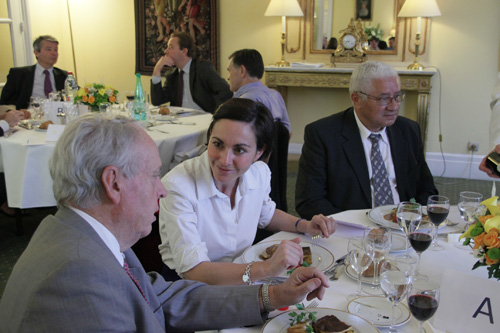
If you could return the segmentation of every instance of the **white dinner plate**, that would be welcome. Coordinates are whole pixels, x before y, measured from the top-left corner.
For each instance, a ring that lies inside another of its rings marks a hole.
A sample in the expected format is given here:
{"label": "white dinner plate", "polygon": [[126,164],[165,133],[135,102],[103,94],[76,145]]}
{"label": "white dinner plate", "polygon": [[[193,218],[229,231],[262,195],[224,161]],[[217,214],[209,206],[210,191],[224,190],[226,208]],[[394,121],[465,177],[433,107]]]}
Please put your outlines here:
{"label": "white dinner plate", "polygon": [[[332,253],[327,249],[321,246],[317,245],[304,241],[299,244],[303,247],[310,247],[312,254],[312,266],[317,267],[321,270],[324,271],[328,270],[334,263],[334,257]],[[259,258],[259,254],[263,252],[268,247],[275,244],[279,244],[282,240],[278,240],[274,241],[266,241],[256,244],[244,251],[242,259],[245,263],[249,263],[253,261],[263,261]]]}
{"label": "white dinner plate", "polygon": [[[401,229],[397,223],[390,221],[385,219],[384,216],[390,213],[392,209],[396,208],[398,205],[384,205],[386,206],[381,206],[371,209],[368,214],[369,219],[376,224],[392,229],[401,231]],[[422,208],[422,213],[425,214],[427,213],[426,207],[424,205]],[[439,226],[441,227],[446,225],[446,223],[443,223]]]}
{"label": "white dinner plate", "polygon": [[327,308],[312,308],[307,310],[293,310],[282,313],[273,318],[264,325],[261,332],[264,333],[286,333],[287,328],[290,326],[290,320],[292,318],[288,315],[292,312],[299,314],[302,312],[315,312],[315,315],[318,319],[328,315],[334,315],[342,321],[352,326],[355,333],[373,333],[380,332],[376,327],[366,320],[357,315],[339,310]]}
{"label": "white dinner plate", "polygon": [[[362,296],[364,297],[356,298],[348,303],[347,308],[349,312],[363,318],[377,327],[382,328],[386,328],[390,327],[392,320],[392,304],[385,297],[379,296]],[[411,314],[407,306],[401,302],[397,304],[395,311],[395,326],[400,326],[406,324],[411,318]]]}

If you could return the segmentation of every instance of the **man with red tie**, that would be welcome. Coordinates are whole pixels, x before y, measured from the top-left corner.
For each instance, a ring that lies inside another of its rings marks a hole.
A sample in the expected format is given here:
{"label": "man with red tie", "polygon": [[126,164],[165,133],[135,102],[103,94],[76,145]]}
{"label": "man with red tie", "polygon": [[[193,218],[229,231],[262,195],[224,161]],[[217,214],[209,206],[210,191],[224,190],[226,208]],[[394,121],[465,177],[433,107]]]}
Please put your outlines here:
{"label": "man with red tie", "polygon": [[15,105],[18,110],[24,109],[28,108],[31,96],[36,96],[44,98],[48,98],[49,93],[53,91],[60,91],[64,89],[64,83],[67,76],[67,72],[54,66],[58,59],[58,41],[54,37],[47,35],[37,37],[33,44],[34,53],[37,59],[37,64],[30,66],[11,68],[8,75],[6,84],[2,90],[0,100],[0,104],[8,104]]}

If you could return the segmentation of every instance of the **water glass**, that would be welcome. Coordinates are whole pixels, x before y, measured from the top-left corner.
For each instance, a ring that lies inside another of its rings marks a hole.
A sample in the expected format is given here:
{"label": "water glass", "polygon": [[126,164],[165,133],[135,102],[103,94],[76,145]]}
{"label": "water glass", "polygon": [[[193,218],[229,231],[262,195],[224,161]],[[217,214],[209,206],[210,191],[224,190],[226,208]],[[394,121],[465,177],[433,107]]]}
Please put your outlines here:
{"label": "water glass", "polygon": [[462,191],[464,192],[460,192],[458,207],[462,218],[466,223],[464,230],[465,232],[474,221],[476,217],[480,214],[481,210],[481,204],[483,197],[481,193],[466,191]]}
{"label": "water glass", "polygon": [[390,228],[380,227],[373,227],[365,229],[363,239],[364,243],[372,248],[374,253],[373,257],[374,269],[374,273],[372,285],[368,288],[363,291],[373,295],[378,295],[382,294],[379,284],[379,264],[385,257],[389,251],[391,247],[392,243],[392,234]]}
{"label": "water glass", "polygon": [[348,301],[361,296],[361,276],[364,271],[369,267],[373,260],[374,253],[372,247],[367,245],[364,241],[362,237],[353,237],[349,239],[348,248],[347,264],[357,273],[357,280],[358,284],[356,293],[348,295],[347,297]]}
{"label": "water glass", "polygon": [[99,104],[99,111],[102,113],[107,113],[109,112],[111,107],[111,103],[105,102]]}

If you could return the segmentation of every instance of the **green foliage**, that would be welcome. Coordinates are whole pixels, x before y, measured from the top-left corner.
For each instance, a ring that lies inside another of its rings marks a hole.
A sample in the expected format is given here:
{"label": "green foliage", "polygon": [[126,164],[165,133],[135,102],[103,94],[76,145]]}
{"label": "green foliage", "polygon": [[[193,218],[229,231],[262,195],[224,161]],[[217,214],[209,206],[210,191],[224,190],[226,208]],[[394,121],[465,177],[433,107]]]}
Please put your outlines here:
{"label": "green foliage", "polygon": [[384,31],[381,29],[380,28],[380,23],[376,25],[378,26],[376,27],[368,26],[364,25],[364,31],[367,36],[368,39],[372,38],[370,37],[375,37],[380,40],[381,39],[382,39],[384,35]]}
{"label": "green foliage", "polygon": [[316,313],[318,312],[309,312],[303,304],[304,303],[299,303],[301,304],[295,304],[296,308],[302,312],[298,313],[294,311],[289,313],[290,319],[290,326],[292,326],[298,323],[304,322],[308,322],[306,329],[306,332],[311,333],[313,333],[313,330],[310,324],[312,322],[316,322],[317,320]]}

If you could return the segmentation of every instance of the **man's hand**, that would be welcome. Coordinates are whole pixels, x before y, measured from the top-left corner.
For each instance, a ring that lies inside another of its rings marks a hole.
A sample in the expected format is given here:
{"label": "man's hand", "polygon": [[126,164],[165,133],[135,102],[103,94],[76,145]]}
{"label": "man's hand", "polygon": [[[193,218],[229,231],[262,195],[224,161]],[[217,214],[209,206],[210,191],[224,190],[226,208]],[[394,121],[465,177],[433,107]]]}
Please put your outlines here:
{"label": "man's hand", "polygon": [[479,166],[479,170],[483,171],[484,172],[489,176],[493,178],[500,178],[500,177],[495,174],[486,164],[487,156],[493,152],[498,152],[496,153],[500,154],[500,144],[496,146],[495,149],[486,156],[484,157]]}
{"label": "man's hand", "polygon": [[312,236],[321,235],[325,238],[327,238],[334,233],[337,227],[337,224],[332,217],[326,217],[321,214],[313,216],[311,222],[307,226],[307,233]]}
{"label": "man's hand", "polygon": [[291,240],[283,240],[273,254],[272,257],[264,262],[266,269],[266,275],[271,276],[278,276],[282,274],[285,270],[291,269],[301,265],[303,260],[303,252],[301,246],[298,244],[302,241],[299,237]]}
{"label": "man's hand", "polygon": [[167,66],[168,67],[173,67],[174,65],[174,61],[172,58],[165,55],[166,56],[162,56],[158,62],[156,64],[154,68],[153,75],[153,76],[157,76],[161,77],[161,72],[163,68],[163,67]]}
{"label": "man's hand", "polygon": [[275,309],[295,304],[301,302],[306,297],[308,301],[314,298],[323,299],[325,288],[329,287],[328,278],[317,267],[298,267],[283,284],[269,287],[270,300],[271,306]]}
{"label": "man's hand", "polygon": [[4,120],[8,123],[11,128],[16,126],[20,120],[26,119],[25,118],[25,113],[22,111],[13,110],[13,111],[6,112],[5,115]]}

